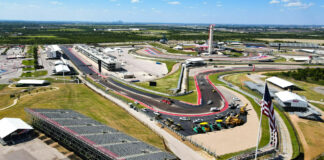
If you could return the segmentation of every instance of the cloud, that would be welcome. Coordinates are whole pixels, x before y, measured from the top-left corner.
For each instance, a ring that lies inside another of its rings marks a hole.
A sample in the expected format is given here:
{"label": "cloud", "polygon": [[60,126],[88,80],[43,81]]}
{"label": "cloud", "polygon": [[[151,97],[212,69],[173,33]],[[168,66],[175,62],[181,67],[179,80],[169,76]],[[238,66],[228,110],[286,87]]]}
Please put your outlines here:
{"label": "cloud", "polygon": [[271,4],[281,4],[281,6],[289,8],[299,8],[306,9],[314,5],[314,4],[310,2],[311,3],[303,3],[302,0],[272,0],[268,3]]}
{"label": "cloud", "polygon": [[51,1],[50,3],[53,5],[62,5],[62,3],[58,1]]}
{"label": "cloud", "polygon": [[286,7],[290,7],[301,8],[305,8],[305,9],[310,7],[314,5],[313,3],[303,3],[299,1],[292,1],[294,2],[289,2],[284,5]]}
{"label": "cloud", "polygon": [[139,3],[139,0],[131,0],[131,3]]}
{"label": "cloud", "polygon": [[181,3],[178,1],[170,1],[172,2],[168,2],[168,4],[173,5],[179,5]]}
{"label": "cloud", "polygon": [[223,5],[221,1],[217,1],[216,3],[216,7],[222,7]]}
{"label": "cloud", "polygon": [[272,0],[268,3],[273,4],[277,4],[281,2],[278,0]]}

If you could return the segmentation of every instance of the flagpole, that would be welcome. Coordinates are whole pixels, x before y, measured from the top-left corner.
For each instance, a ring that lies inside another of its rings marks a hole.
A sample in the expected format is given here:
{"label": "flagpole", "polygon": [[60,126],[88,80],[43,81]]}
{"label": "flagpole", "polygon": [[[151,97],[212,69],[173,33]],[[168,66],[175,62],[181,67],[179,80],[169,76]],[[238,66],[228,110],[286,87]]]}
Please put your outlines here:
{"label": "flagpole", "polygon": [[255,160],[257,160],[258,147],[259,143],[260,136],[260,132],[262,121],[262,115],[263,115],[262,111],[262,107],[261,105],[261,110],[260,121],[258,131],[257,141],[256,145]]}

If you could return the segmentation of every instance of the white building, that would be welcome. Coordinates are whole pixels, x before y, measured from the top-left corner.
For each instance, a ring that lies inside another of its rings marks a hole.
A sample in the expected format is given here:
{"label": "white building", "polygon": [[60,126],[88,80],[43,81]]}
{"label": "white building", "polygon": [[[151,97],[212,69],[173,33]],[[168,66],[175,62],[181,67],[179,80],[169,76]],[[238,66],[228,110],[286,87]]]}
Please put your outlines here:
{"label": "white building", "polygon": [[18,118],[2,118],[0,121],[0,143],[4,145],[5,145],[12,142],[13,141],[20,138],[22,136],[26,135],[29,131],[33,130],[33,127],[32,127],[20,119]]}
{"label": "white building", "polygon": [[56,65],[55,68],[55,73],[58,74],[63,74],[64,73],[65,74],[70,73],[70,70],[68,66],[63,64],[58,64],[60,65]]}
{"label": "white building", "polygon": [[16,85],[17,87],[30,86],[41,86],[48,85],[51,83],[45,80],[39,80],[31,79],[27,79],[25,80],[19,80]]}
{"label": "white building", "polygon": [[202,58],[190,58],[192,59],[187,59],[186,61],[186,65],[189,66],[200,66],[205,64],[204,59]]}
{"label": "white building", "polygon": [[275,94],[280,102],[285,105],[283,106],[285,107],[293,107],[304,108],[308,107],[308,103],[307,100],[296,94],[288,91],[282,91],[284,92],[279,92],[275,93]]}
{"label": "white building", "polygon": [[292,83],[283,79],[279,78],[274,76],[275,77],[271,77],[265,80],[273,84],[274,85],[275,85],[283,89],[286,89],[296,87],[295,84]]}
{"label": "white building", "polygon": [[109,71],[121,70],[121,63],[119,62],[114,58],[104,53],[85,45],[76,45],[75,48],[81,53],[90,59],[94,62],[98,64],[98,61],[101,61],[102,64],[101,64],[103,68]]}

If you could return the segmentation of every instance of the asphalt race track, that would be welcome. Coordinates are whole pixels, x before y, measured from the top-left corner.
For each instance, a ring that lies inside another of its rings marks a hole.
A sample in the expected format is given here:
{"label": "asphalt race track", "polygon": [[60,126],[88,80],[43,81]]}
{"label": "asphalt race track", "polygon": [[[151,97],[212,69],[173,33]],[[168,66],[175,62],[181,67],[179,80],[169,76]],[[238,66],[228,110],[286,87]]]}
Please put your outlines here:
{"label": "asphalt race track", "polygon": [[[101,75],[94,69],[87,65],[67,48],[61,45],[62,50],[67,56],[79,69],[79,70],[97,80],[103,85],[118,94],[127,98],[138,102],[149,109],[145,113],[153,118],[155,117],[154,112],[160,112],[162,119],[170,118],[176,123],[180,123],[185,130],[177,131],[186,136],[195,134],[192,129],[193,125],[192,121],[196,119],[200,119],[211,124],[215,121],[215,116],[221,117],[225,117],[231,113],[239,114],[239,109],[230,109],[228,106],[228,102],[211,82],[208,77],[210,74],[214,74],[219,72],[232,71],[252,71],[252,67],[237,67],[222,69],[216,69],[208,71],[202,72],[195,76],[195,80],[198,96],[197,104],[191,104],[171,99],[174,103],[171,105],[161,102],[164,97],[157,95],[145,92],[143,92],[127,86],[109,77],[105,77]],[[280,66],[273,66],[269,67],[256,67],[255,70],[257,71],[274,70],[283,69],[286,67]],[[222,107],[219,112],[210,112],[210,107]],[[181,117],[190,117],[190,121],[183,121],[179,119]],[[210,99],[213,103],[209,105],[207,103]],[[246,116],[241,117],[246,123]]]}
{"label": "asphalt race track", "polygon": [[[141,102],[153,110],[162,113],[177,116],[188,116],[193,117],[198,116],[198,117],[211,115],[219,113],[219,112],[210,112],[210,107],[223,107],[220,112],[227,110],[228,106],[228,102],[223,98],[221,94],[209,80],[208,75],[220,72],[229,71],[251,71],[253,67],[239,67],[226,69],[216,70],[212,70],[205,72],[200,73],[195,77],[198,96],[197,104],[192,104],[172,99],[174,103],[171,105],[161,102],[164,97],[145,92],[143,92],[127,86],[108,77],[104,79],[100,77],[96,71],[88,66],[72,53],[66,47],[62,46],[61,47],[64,52],[75,65],[85,74],[89,74],[93,78],[98,79],[100,83],[109,88],[124,96]],[[273,70],[277,69],[272,67],[270,68],[256,68],[256,70]],[[208,106],[207,102],[211,99],[212,104]]]}

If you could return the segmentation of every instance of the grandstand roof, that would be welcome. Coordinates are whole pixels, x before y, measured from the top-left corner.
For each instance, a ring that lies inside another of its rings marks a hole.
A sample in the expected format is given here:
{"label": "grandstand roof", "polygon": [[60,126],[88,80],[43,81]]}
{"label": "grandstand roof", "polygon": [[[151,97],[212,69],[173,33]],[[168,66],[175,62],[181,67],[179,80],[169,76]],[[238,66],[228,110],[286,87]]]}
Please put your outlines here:
{"label": "grandstand roof", "polygon": [[31,79],[27,79],[25,80],[20,80],[16,83],[18,84],[33,85],[39,85],[47,83],[47,81],[45,80],[37,80]]}
{"label": "grandstand roof", "polygon": [[63,64],[55,66],[55,69],[56,73],[64,73],[62,72],[66,73],[70,72],[70,70],[68,66],[66,65],[61,65]]}
{"label": "grandstand roof", "polygon": [[271,82],[273,84],[278,86],[282,88],[286,88],[289,87],[294,86],[296,85],[292,83],[283,79],[276,77],[271,77],[267,79],[266,80],[266,81]]}
{"label": "grandstand roof", "polygon": [[22,130],[28,130],[33,129],[32,127],[20,119],[18,118],[4,118],[0,120],[0,138],[2,139],[9,135],[17,130],[21,129]]}
{"label": "grandstand roof", "polygon": [[139,140],[129,136],[115,129],[109,127],[101,123],[72,110],[66,110],[60,109],[56,110],[48,109],[27,109],[28,112],[41,118],[45,120],[55,126],[61,129],[65,133],[74,135],[78,140],[83,142],[95,149],[103,153],[109,157],[113,157],[115,159],[140,160],[149,160],[153,159],[162,160],[172,160],[177,158],[169,153],[163,151],[155,147],[145,143]]}

